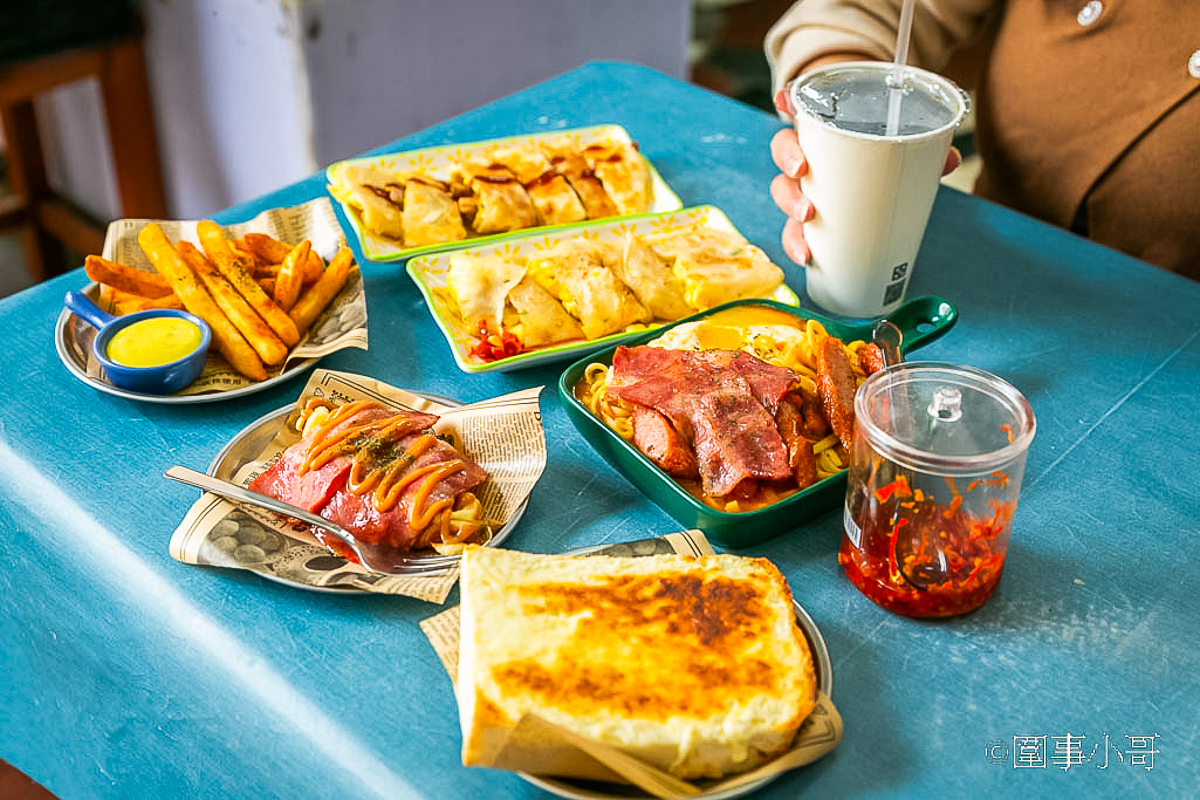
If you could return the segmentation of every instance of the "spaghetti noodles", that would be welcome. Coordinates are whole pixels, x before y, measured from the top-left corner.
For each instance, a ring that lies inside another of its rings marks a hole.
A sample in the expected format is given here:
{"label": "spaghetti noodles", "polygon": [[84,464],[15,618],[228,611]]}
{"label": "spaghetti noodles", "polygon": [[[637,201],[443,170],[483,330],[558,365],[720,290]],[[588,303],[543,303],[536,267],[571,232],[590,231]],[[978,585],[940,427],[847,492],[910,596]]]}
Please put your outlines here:
{"label": "spaghetti noodles", "polygon": [[[816,320],[802,320],[783,311],[752,306],[731,308],[700,321],[676,326],[648,344],[653,347],[680,350],[741,350],[773,366],[788,368],[795,376],[789,395],[797,396],[806,407],[819,411],[823,407],[818,390],[818,348],[831,334]],[[608,389],[611,379],[610,369],[606,364],[595,362],[588,365],[574,389],[576,398],[609,428],[627,441],[634,442],[634,404],[610,395]],[[806,434],[815,458],[817,481],[845,471],[850,461],[846,448],[838,436],[829,431],[827,416],[822,430]],[[677,481],[695,496],[713,507],[728,511],[745,511],[764,506],[799,491],[800,487],[762,486],[758,495],[751,500],[707,497],[699,485],[677,477]],[[862,382],[877,360],[863,348],[877,349],[874,345],[860,340],[845,342],[840,342],[851,366],[855,387]]]}

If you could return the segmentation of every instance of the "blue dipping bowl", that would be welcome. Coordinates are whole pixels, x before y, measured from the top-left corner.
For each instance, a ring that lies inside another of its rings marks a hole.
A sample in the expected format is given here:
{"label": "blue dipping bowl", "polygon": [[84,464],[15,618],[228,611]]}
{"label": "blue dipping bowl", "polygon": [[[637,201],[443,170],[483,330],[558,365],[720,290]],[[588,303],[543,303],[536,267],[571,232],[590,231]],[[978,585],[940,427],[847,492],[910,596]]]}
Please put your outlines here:
{"label": "blue dipping bowl", "polygon": [[[185,311],[173,309],[149,309],[121,316],[114,316],[101,310],[83,292],[69,291],[65,297],[63,305],[98,330],[92,342],[92,352],[103,368],[106,376],[113,385],[125,390],[143,394],[164,395],[176,393],[194,382],[203,370],[212,336],[210,327],[201,319]],[[106,354],[109,342],[116,333],[132,324],[148,318],[175,317],[184,319],[196,325],[201,330],[201,344],[184,358],[163,365],[150,367],[129,367],[118,364],[109,359]]]}

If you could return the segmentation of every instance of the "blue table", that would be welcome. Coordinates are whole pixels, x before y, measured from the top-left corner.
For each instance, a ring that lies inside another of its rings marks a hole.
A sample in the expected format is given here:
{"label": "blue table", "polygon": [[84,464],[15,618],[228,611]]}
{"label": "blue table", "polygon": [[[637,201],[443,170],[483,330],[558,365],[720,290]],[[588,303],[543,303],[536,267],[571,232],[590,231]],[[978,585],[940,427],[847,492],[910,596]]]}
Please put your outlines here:
{"label": "blue table", "polygon": [[[764,788],[761,798],[865,796],[1195,797],[1200,780],[1196,719],[1200,702],[1200,412],[1200,286],[957,191],[945,188],[938,198],[909,296],[937,293],[958,306],[959,325],[921,355],[974,365],[1006,377],[1029,397],[1038,420],[1005,576],[991,602],[974,614],[936,623],[886,613],[857,594],[836,565],[841,516],[835,510],[752,550],[778,563],[828,641],[845,737],[838,750]],[[143,404],[100,393],[69,375],[50,344],[63,293],[87,282],[79,270],[0,302],[8,355],[0,379],[0,598],[0,755],[63,797],[542,797],[517,776],[459,766],[460,737],[450,682],[417,623],[441,607],[406,598],[310,593],[238,572],[181,565],[167,555],[169,534],[198,493],[160,477],[171,463],[204,468],[223,444],[250,421],[295,399],[302,379],[232,402],[179,406]],[[640,67],[596,62],[382,148],[394,150],[608,122],[625,125],[687,205],[716,204],[778,263],[787,264],[777,239],[784,220],[766,194],[772,168],[766,142],[780,123],[771,116]],[[563,365],[471,377],[458,370],[403,266],[363,263],[369,303],[371,349],[332,355],[321,364],[470,402],[541,383],[549,465],[507,547],[547,552],[668,532],[678,525],[602,462],[574,431],[552,389]],[[317,176],[219,215],[224,223],[322,195],[324,180]],[[788,283],[802,290],[803,270],[788,265]]]}

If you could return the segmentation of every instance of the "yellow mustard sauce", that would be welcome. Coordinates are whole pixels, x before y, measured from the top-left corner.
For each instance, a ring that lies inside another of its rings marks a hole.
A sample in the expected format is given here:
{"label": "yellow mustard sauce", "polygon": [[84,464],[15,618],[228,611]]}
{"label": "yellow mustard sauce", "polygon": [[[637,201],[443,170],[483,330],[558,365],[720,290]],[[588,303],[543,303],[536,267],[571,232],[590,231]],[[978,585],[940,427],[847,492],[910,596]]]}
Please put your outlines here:
{"label": "yellow mustard sauce", "polygon": [[152,317],[132,324],[118,331],[110,340],[106,349],[106,356],[115,363],[127,367],[151,367],[162,366],[179,360],[195,352],[202,342],[202,333],[199,327],[188,320],[178,317]]}

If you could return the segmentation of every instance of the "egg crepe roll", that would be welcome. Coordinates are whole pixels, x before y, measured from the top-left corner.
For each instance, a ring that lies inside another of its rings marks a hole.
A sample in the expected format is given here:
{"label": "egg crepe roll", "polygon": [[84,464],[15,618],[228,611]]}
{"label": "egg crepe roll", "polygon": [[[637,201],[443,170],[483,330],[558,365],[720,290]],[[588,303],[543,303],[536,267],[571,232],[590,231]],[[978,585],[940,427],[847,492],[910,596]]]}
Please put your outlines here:
{"label": "egg crepe roll", "polygon": [[544,288],[561,302],[566,310],[579,321],[584,334],[589,340],[624,330],[635,323],[647,321],[652,317],[633,293],[604,262],[596,244],[586,239],[569,239],[561,242],[540,256],[528,258],[529,274]]}
{"label": "egg crepe roll", "polygon": [[473,229],[480,234],[499,233],[533,227],[538,224],[538,213],[529,194],[511,169],[499,163],[486,164],[466,162],[463,166],[464,181],[471,190],[476,200],[476,208],[472,223]]}
{"label": "egg crepe roll", "polygon": [[467,235],[457,203],[450,193],[448,185],[436,180],[418,177],[412,177],[405,182],[402,214],[405,245],[411,247],[455,241],[465,239]]}
{"label": "egg crepe roll", "polygon": [[494,255],[472,255],[462,252],[457,252],[450,255],[447,273],[447,287],[457,303],[460,315],[465,325],[473,332],[478,330],[481,322],[486,322],[489,330],[496,330],[504,319],[505,306],[509,293],[526,275],[526,265]]}
{"label": "egg crepe roll", "polygon": [[684,283],[686,300],[694,309],[703,310],[728,301],[769,295],[784,280],[784,273],[764,252],[734,232],[702,227],[685,229],[646,237],[646,242],[662,258],[671,263],[674,275]]}
{"label": "egg crepe roll", "polygon": [[332,177],[331,193],[345,202],[358,213],[365,228],[372,233],[398,240],[404,241],[404,229],[401,205],[398,199],[393,199],[393,187],[400,188],[404,179],[370,167],[346,164],[341,166]]}
{"label": "egg crepe roll", "polygon": [[646,212],[650,209],[653,199],[651,172],[647,162],[632,144],[614,141],[593,143],[585,148],[584,155],[590,167],[621,214],[626,215]]}
{"label": "egg crepe roll", "polygon": [[628,231],[615,249],[615,258],[610,262],[610,266],[621,281],[627,284],[654,319],[676,320],[693,313],[694,309],[688,305],[685,295],[685,282],[675,276],[670,264],[661,259],[651,247]]}
{"label": "egg crepe roll", "polygon": [[528,275],[509,291],[507,309],[505,315],[505,325],[522,343],[523,347],[530,348],[584,338],[584,333],[578,321],[567,312],[559,301]]}
{"label": "egg crepe roll", "polygon": [[579,197],[564,176],[558,173],[542,151],[533,143],[527,142],[502,146],[491,152],[493,162],[503,164],[511,170],[527,191],[538,213],[540,225],[564,224],[586,220],[587,213]]}
{"label": "egg crepe roll", "polygon": [[565,177],[580,199],[589,219],[599,219],[619,215],[619,209],[607,193],[602,183],[596,176],[592,168],[577,147],[565,141],[543,143],[542,148],[547,158],[557,171]]}

